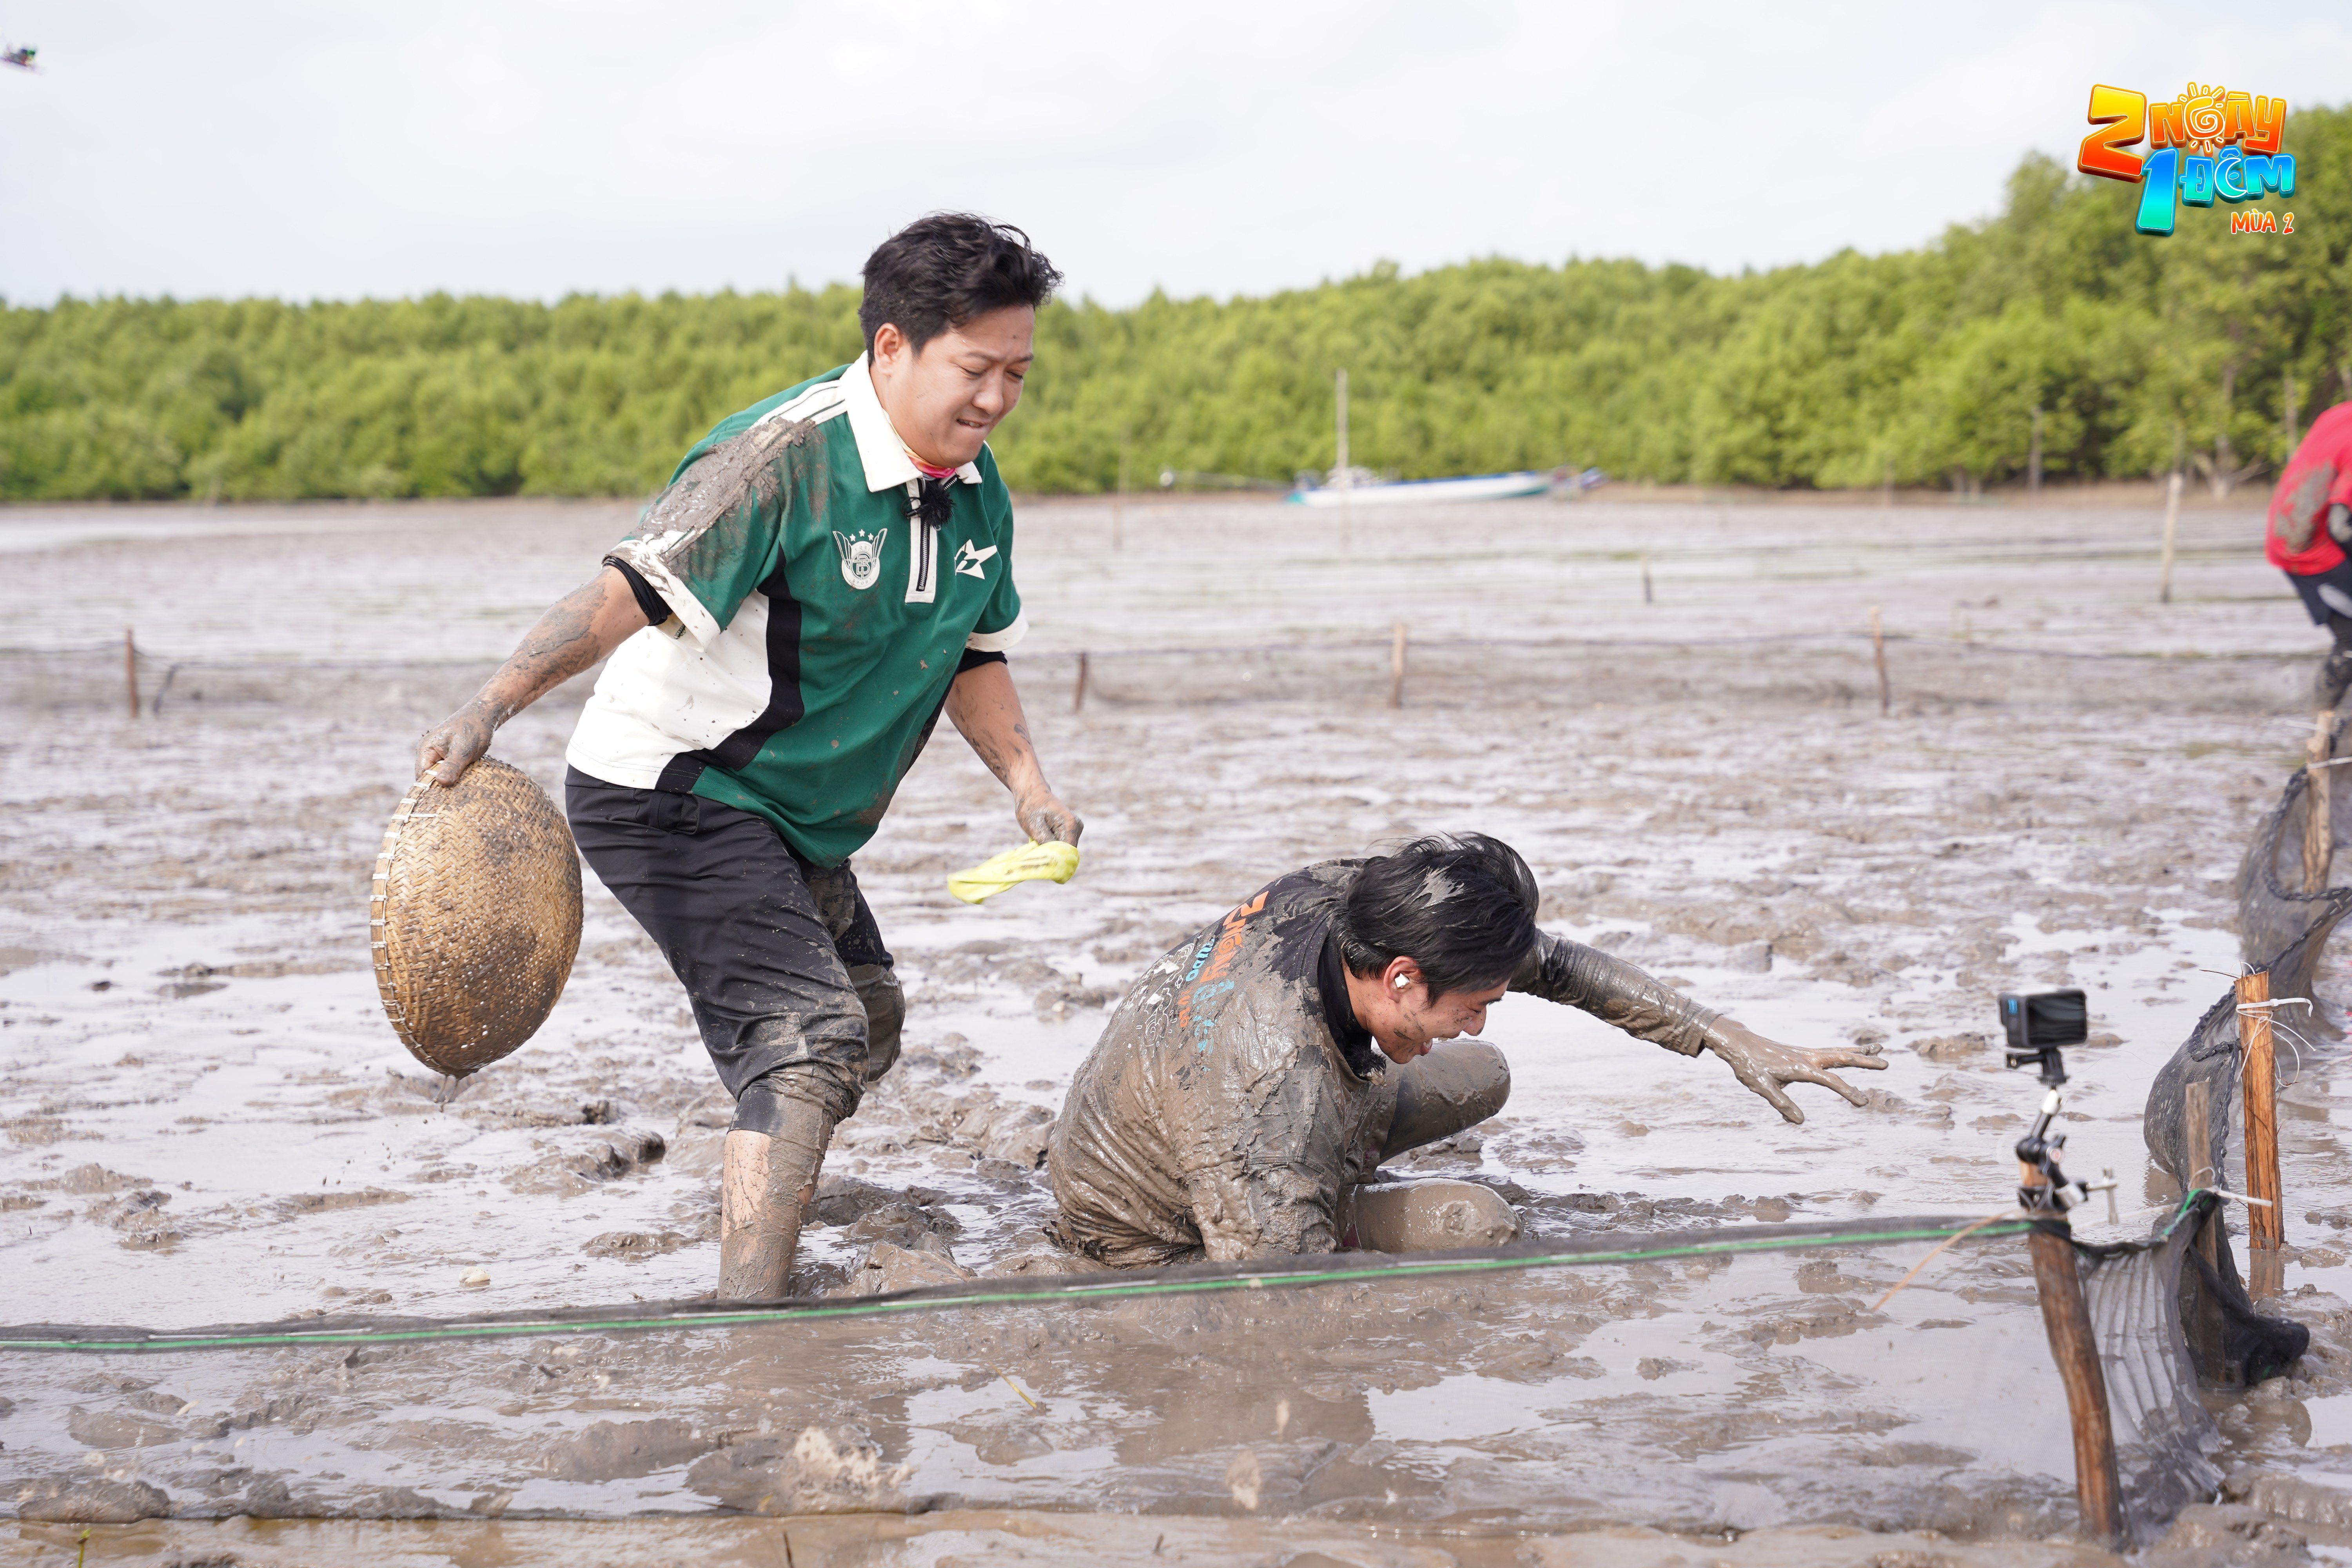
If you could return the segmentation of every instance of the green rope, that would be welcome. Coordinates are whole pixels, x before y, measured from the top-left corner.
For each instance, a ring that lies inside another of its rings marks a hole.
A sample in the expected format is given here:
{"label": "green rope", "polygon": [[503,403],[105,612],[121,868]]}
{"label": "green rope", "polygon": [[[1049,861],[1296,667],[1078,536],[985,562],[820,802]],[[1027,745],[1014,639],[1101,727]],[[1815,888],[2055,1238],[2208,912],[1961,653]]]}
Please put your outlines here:
{"label": "green rope", "polygon": [[[1750,1239],[1727,1238],[1622,1250],[1435,1259],[1370,1266],[1208,1278],[1082,1281],[1050,1289],[943,1293],[903,1292],[826,1305],[784,1305],[723,1311],[699,1310],[631,1319],[550,1318],[514,1322],[450,1320],[406,1328],[292,1329],[148,1335],[115,1340],[13,1337],[0,1329],[0,1351],[124,1353],[278,1346],[379,1344],[444,1340],[720,1326],[840,1319],[1019,1302],[1117,1300],[1398,1279],[1402,1273],[1422,1278],[1814,1248],[1831,1245],[1870,1246],[1948,1238],[1954,1227],[1921,1228],[1876,1232],[1781,1235]],[[2032,1229],[2029,1221],[2018,1220],[1984,1227],[1970,1240],[2021,1236]]]}

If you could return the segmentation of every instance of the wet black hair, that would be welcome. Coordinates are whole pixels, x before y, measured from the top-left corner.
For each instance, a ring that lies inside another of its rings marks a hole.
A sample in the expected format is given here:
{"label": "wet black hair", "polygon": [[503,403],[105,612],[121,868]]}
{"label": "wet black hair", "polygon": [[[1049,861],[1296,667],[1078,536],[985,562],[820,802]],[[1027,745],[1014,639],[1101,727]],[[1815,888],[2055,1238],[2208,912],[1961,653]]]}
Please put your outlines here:
{"label": "wet black hair", "polygon": [[1417,963],[1433,997],[1454,992],[1488,988],[1510,979],[1535,944],[1539,889],[1526,861],[1506,843],[1482,833],[1425,836],[1361,865],[1349,884],[1335,912],[1334,928],[1343,963],[1359,976],[1378,975],[1398,955]]}
{"label": "wet black hair", "polygon": [[1061,275],[1020,229],[968,214],[937,212],[917,220],[882,243],[866,261],[859,321],[869,353],[882,324],[895,324],[917,352],[943,332],[990,311],[1010,306],[1041,307],[1062,280]]}

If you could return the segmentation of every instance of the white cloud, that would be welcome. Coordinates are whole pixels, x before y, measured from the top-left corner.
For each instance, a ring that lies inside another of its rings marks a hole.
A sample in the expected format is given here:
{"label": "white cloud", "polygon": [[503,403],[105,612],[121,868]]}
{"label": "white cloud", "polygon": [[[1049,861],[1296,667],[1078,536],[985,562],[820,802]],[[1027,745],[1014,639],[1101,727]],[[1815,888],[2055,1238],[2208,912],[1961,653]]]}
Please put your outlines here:
{"label": "white cloud", "polygon": [[2204,6],[2112,3],[1951,8],[1520,3],[1102,5],[886,0],[871,6],[697,0],[656,9],[601,5],[181,5],[144,0],[101,7],[47,0],[9,7],[7,37],[41,47],[40,75],[0,74],[0,291],[21,302],[97,293],[325,296],[747,289],[850,278],[875,240],[923,209],[968,206],[1027,226],[1082,290],[1123,304],[1159,286],[1177,294],[1255,292],[1352,273],[1387,257],[1412,269],[1475,256],[1630,255],[1727,269],[1914,245],[1997,206],[2004,179],[2029,147],[2070,160],[2093,79],[2168,96],[2191,76],[2311,102],[2344,98],[2352,18],[2318,4],[2217,17]]}

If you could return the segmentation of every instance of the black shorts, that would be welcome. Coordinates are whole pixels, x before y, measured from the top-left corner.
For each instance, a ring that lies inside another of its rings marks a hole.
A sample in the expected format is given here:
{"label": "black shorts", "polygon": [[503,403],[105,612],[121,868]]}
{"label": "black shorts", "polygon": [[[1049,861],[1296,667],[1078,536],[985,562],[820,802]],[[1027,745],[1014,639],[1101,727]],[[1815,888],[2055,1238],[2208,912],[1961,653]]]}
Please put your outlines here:
{"label": "black shorts", "polygon": [[571,769],[565,782],[570,828],[591,868],[656,942],[682,984],[721,1082],[746,1110],[772,1097],[811,1100],[839,1121],[855,1111],[862,1091],[867,1058],[867,1014],[849,973],[851,967],[893,963],[849,864],[818,869],[795,856],[772,825],[755,815],[700,796],[614,785]]}
{"label": "black shorts", "polygon": [[2286,574],[2302,600],[2315,626],[2331,626],[2331,616],[2352,617],[2352,556],[2326,570],[2309,574]]}

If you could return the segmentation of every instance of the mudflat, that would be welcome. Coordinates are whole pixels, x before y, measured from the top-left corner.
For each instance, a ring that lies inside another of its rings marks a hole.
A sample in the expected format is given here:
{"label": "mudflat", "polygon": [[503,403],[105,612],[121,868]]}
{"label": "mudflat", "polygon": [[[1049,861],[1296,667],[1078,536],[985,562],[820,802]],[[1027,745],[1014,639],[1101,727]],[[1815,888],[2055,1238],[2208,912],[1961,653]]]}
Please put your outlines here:
{"label": "mudflat", "polygon": [[[1885,1044],[1866,1110],[1801,1089],[1808,1123],[1790,1128],[1710,1058],[1686,1061],[1523,996],[1493,1012],[1515,1090],[1498,1119],[1396,1166],[1491,1184],[1538,1237],[2000,1208],[2034,1090],[1999,1066],[1993,994],[2070,984],[2091,994],[2094,1042],[2074,1057],[2070,1167],[2116,1170],[2125,1233],[2169,1194],[2139,1141],[2147,1083],[2236,967],[2230,875],[2300,752],[2305,687],[2323,644],[2259,551],[2259,497],[2186,511],[2171,605],[2157,603],[2158,501],[2145,506],[1507,503],[1343,518],[1267,503],[1128,504],[1059,502],[1024,507],[1015,563],[1036,631],[1013,659],[1050,773],[1089,824],[1078,878],[962,906],[944,878],[1014,841],[1003,794],[950,731],[936,737],[857,868],[910,993],[905,1060],[837,1134],[795,1284],[805,1294],[1065,1266],[1044,1246],[1042,1150],[1063,1090],[1125,983],[1186,931],[1288,868],[1425,828],[1483,828],[1519,847],[1544,882],[1548,927],[1624,955],[1779,1039]],[[89,1549],[239,1560],[646,1561],[765,1552],[778,1515],[846,1562],[1123,1560],[1843,1563],[1846,1541],[1953,1562],[2077,1562],[2066,1420],[2020,1246],[1960,1247],[1878,1310],[1921,1247],[1656,1262],[1223,1297],[986,1306],[882,1321],[157,1356],[0,1356],[0,1493],[22,1561],[58,1561],[79,1528],[37,1516],[110,1519]],[[415,743],[630,524],[628,506],[501,503],[0,511],[0,1250],[9,1321],[183,1326],[318,1314],[417,1316],[688,1298],[713,1284],[723,1098],[660,956],[591,878],[580,961],[548,1026],[516,1055],[454,1086],[410,1060],[382,1017],[367,958],[367,876]],[[2184,1519],[2176,1546],[2217,1556],[2283,1530],[2329,1541],[2335,1488],[2352,1495],[2352,1189],[2334,1125],[2347,973],[2331,957],[2281,1102],[2292,1312],[2315,1333],[2301,1372],[2219,1407],[2235,1498]],[[494,752],[555,791],[584,679],[510,724]],[[135,627],[142,717],[128,717],[123,627]],[[1888,636],[1886,714],[1868,633],[1874,605]]]}

